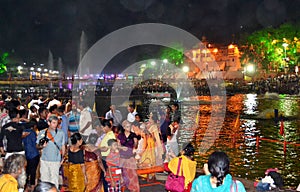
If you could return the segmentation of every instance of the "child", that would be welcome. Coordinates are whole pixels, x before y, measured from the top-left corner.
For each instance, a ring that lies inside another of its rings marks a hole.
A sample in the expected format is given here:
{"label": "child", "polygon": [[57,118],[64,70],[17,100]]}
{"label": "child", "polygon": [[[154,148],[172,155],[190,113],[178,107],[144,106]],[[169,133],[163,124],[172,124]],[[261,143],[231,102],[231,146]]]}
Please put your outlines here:
{"label": "child", "polygon": [[116,139],[111,139],[109,140],[108,141],[108,145],[110,148],[110,152],[106,159],[107,164],[108,168],[107,170],[106,179],[108,183],[108,191],[111,192],[121,192],[121,185],[120,185],[122,182],[121,170],[119,167],[120,156],[118,148],[118,144]]}

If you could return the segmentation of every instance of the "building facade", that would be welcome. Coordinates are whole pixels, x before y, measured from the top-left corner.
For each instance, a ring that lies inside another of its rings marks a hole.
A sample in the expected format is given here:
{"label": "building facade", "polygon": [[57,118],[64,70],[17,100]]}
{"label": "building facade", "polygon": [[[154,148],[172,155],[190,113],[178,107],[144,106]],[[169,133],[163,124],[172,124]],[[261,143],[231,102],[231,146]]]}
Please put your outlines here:
{"label": "building facade", "polygon": [[189,66],[190,70],[189,76],[197,78],[221,78],[230,79],[243,78],[242,69],[240,59],[240,53],[237,45],[231,44],[227,46],[210,43],[203,36],[202,42],[192,49],[184,53],[188,57],[186,62]]}

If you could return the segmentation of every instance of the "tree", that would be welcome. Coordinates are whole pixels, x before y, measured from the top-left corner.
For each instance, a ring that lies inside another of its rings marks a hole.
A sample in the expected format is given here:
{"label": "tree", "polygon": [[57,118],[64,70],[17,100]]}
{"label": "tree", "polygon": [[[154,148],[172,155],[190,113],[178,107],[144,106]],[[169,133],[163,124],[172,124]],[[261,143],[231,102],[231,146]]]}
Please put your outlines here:
{"label": "tree", "polygon": [[0,74],[2,74],[6,72],[7,70],[7,62],[8,64],[7,58],[9,54],[7,52],[3,53],[0,57]]}
{"label": "tree", "polygon": [[[283,70],[286,66],[291,68],[299,64],[300,60],[300,43],[299,39],[300,35],[300,24],[295,24],[287,23],[283,24],[277,28],[266,28],[255,32],[249,35],[243,43],[241,53],[241,63],[246,64],[250,62],[257,65],[258,69],[264,69],[267,71],[274,71]],[[285,48],[283,45],[285,42],[287,45]]]}
{"label": "tree", "polygon": [[174,64],[178,66],[178,65],[183,64],[184,56],[183,47],[180,45],[173,45],[175,46],[171,46],[175,48],[176,49],[168,48],[163,48],[161,54],[161,58],[163,59],[167,59],[169,62]]}

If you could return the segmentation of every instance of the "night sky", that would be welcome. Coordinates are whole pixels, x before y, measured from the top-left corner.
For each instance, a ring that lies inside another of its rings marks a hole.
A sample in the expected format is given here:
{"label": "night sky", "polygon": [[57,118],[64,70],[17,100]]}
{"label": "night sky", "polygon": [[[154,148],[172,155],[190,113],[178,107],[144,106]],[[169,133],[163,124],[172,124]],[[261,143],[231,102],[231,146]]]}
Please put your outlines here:
{"label": "night sky", "polygon": [[[205,35],[209,41],[226,44],[237,40],[240,35],[244,33],[251,33],[256,30],[271,26],[275,27],[285,22],[295,22],[300,20],[300,0],[288,0],[284,1],[276,0],[160,0],[162,1],[154,0],[0,0],[0,51],[7,51],[11,53],[11,60],[15,62],[39,63],[43,63],[47,64],[49,49],[53,53],[55,63],[60,56],[63,60],[64,68],[68,71],[73,70],[78,63],[79,42],[82,31],[86,34],[88,48],[104,36],[116,30],[126,26],[141,23],[162,23],[177,26],[191,33],[200,39]],[[133,48],[122,53],[117,56],[111,61],[112,65],[122,66],[129,62],[134,62],[138,60],[140,55],[147,54],[151,57],[151,53],[157,53],[157,47],[153,46],[145,46],[138,48]]]}

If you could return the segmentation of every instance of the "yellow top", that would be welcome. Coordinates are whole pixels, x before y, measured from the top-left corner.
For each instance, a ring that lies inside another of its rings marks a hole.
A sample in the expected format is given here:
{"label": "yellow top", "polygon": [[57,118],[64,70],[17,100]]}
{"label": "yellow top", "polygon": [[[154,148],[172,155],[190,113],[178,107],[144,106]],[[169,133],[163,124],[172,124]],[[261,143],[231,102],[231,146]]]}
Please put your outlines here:
{"label": "yellow top", "polygon": [[183,154],[182,156],[173,158],[170,162],[169,161],[168,167],[173,174],[176,174],[177,172],[179,158],[182,158],[179,174],[179,176],[182,176],[182,172],[185,179],[185,188],[187,188],[188,184],[194,180],[196,172],[196,162],[191,160],[185,156]]}
{"label": "yellow top", "polygon": [[18,192],[18,185],[17,181],[14,177],[9,174],[4,174],[0,179],[0,192]]}
{"label": "yellow top", "polygon": [[[116,139],[115,134],[114,135],[113,131],[109,131],[109,133],[108,131],[102,140],[99,146],[98,145],[99,149],[101,147],[108,147],[108,140],[112,139]],[[110,149],[109,149],[105,152],[101,152],[101,155],[104,157],[108,156],[109,152],[110,154]]]}

